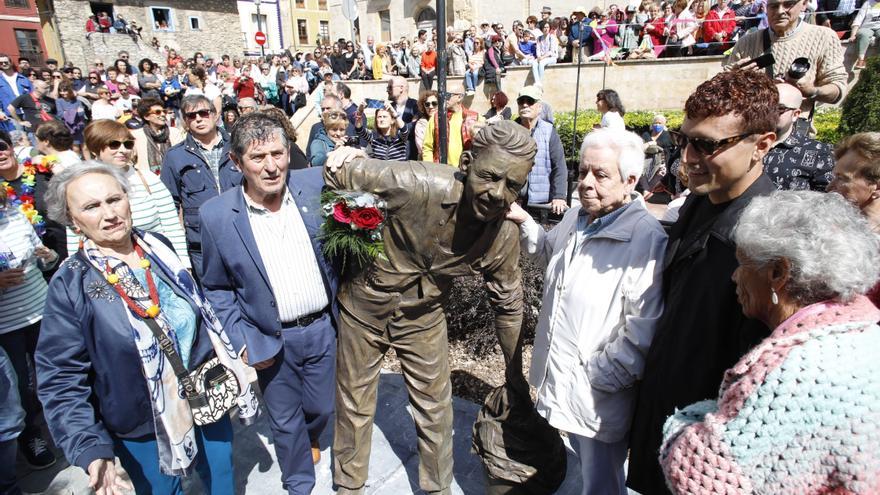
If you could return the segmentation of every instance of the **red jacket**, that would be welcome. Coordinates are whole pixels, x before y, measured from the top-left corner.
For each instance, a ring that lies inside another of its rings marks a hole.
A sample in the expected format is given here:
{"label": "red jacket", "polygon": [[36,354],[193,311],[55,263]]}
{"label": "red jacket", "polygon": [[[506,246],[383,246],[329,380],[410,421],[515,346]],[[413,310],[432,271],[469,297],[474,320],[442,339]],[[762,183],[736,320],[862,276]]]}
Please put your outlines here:
{"label": "red jacket", "polygon": [[233,88],[236,93],[237,99],[245,98],[247,97],[254,98],[256,90],[255,89],[255,84],[253,79],[249,77],[244,81],[242,77],[237,78],[233,84]]}
{"label": "red jacket", "polygon": [[730,9],[727,9],[724,14],[720,17],[717,9],[713,7],[707,15],[702,27],[703,31],[703,40],[708,43],[717,41],[715,38],[716,33],[722,33],[723,37],[722,41],[725,42],[724,48],[727,48],[732,34],[736,27],[735,13]]}

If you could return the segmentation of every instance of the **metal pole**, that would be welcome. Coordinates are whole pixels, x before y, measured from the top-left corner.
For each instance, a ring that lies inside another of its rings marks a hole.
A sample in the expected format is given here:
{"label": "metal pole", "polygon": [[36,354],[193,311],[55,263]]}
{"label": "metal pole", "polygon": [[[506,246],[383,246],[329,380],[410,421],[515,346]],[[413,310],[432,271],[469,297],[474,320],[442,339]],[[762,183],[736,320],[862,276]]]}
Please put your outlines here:
{"label": "metal pole", "polygon": [[436,0],[437,28],[437,45],[436,43],[437,56],[436,75],[438,87],[438,93],[442,96],[439,98],[438,117],[437,121],[438,129],[438,142],[434,143],[436,147],[439,146],[439,153],[440,163],[447,163],[448,137],[448,122],[446,108],[446,75],[447,67],[445,11],[445,0]]}
{"label": "metal pole", "polygon": [[[258,32],[262,32],[260,5],[261,4],[260,0],[255,0],[256,13],[257,17],[258,28]],[[265,43],[260,45],[261,55],[265,61]]]}
{"label": "metal pole", "polygon": [[[578,109],[579,95],[582,55],[582,47],[580,46],[574,48],[577,52],[576,86],[574,112],[572,134],[572,154],[577,158],[579,147],[577,131]],[[566,200],[567,204],[571,204],[572,190],[571,183],[569,183],[569,187],[567,189],[567,196]]]}

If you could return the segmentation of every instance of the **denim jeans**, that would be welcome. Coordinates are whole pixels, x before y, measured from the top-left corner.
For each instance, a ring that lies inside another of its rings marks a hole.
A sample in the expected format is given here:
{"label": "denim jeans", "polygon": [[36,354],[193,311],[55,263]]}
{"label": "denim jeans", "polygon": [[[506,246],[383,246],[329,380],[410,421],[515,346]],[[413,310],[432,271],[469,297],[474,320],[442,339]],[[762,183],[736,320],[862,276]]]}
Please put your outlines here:
{"label": "denim jeans", "polygon": [[31,380],[30,368],[32,368],[33,356],[39,331],[40,323],[38,322],[24,328],[5,333],[0,335],[0,346],[6,353],[9,363],[17,378],[17,388],[20,404],[25,412],[24,424],[26,433],[32,435],[38,434],[40,429],[38,421],[41,408],[36,392],[35,380]]}
{"label": "denim jeans", "polygon": [[[195,427],[195,435],[199,451],[196,461],[195,471],[202,481],[204,494],[217,495],[233,495],[235,488],[232,464],[232,443],[233,431],[228,415],[217,423]],[[129,475],[137,494],[183,495],[180,478],[160,473],[157,441],[154,434],[134,439],[115,439],[115,452],[119,458],[122,466]]]}
{"label": "denim jeans", "polygon": [[468,69],[465,74],[464,78],[465,86],[466,91],[475,91],[476,87],[478,84],[479,72]]}
{"label": "denim jeans", "polygon": [[20,404],[16,373],[5,351],[0,347],[0,494],[9,495],[17,495],[21,493],[17,486],[16,479],[16,457],[18,450],[18,444],[16,440],[23,428],[25,414]]}
{"label": "denim jeans", "polygon": [[554,64],[556,62],[555,58],[546,58],[539,61],[538,60],[532,61],[532,68],[531,68],[535,84],[542,84],[543,79],[546,66]]}

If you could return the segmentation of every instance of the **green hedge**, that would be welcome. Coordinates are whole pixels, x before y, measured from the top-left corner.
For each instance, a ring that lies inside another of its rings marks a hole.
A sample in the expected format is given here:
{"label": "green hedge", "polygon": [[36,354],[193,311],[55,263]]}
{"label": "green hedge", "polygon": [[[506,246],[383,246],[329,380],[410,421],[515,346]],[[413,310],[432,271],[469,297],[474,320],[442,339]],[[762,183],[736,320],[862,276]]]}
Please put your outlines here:
{"label": "green hedge", "polygon": [[[568,162],[575,159],[582,137],[601,121],[601,114],[594,110],[578,111],[577,130],[577,145],[573,144],[573,126],[574,112],[555,112],[555,125],[563,144]],[[677,130],[681,125],[684,119],[684,111],[665,111],[661,112],[645,111],[632,111],[625,114],[624,119],[627,129],[640,135],[650,129],[655,113],[662,113],[667,119],[667,124],[670,129]],[[841,134],[837,127],[841,119],[841,112],[837,107],[817,112],[814,118],[814,125],[817,129],[817,140],[824,142],[834,144],[839,141]],[[880,104],[880,95],[878,95],[878,104]],[[878,109],[878,117],[880,117],[880,109]]]}
{"label": "green hedge", "polygon": [[842,135],[849,135],[861,132],[880,132],[880,56],[875,56],[868,59],[865,69],[861,71],[858,82],[852,88],[842,106],[842,114],[839,128]]}

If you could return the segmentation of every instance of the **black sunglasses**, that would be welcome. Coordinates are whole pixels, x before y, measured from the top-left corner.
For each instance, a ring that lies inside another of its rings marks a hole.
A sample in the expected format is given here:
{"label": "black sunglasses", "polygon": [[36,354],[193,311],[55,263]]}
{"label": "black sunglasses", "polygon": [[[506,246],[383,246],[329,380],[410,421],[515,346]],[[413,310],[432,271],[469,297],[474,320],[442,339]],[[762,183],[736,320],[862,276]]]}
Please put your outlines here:
{"label": "black sunglasses", "polygon": [[123,146],[128,150],[132,150],[134,148],[135,144],[134,140],[126,140],[124,141],[114,140],[107,143],[107,148],[111,150],[116,150]]}
{"label": "black sunglasses", "polygon": [[3,152],[8,151],[11,147],[9,144],[4,141],[0,141],[0,152]]}
{"label": "black sunglasses", "polygon": [[699,153],[704,156],[711,156],[718,152],[721,148],[733,143],[738,142],[745,138],[755,133],[746,133],[718,140],[714,140],[699,138],[692,138],[679,131],[669,131],[675,145],[679,147],[683,152],[689,143]]}
{"label": "black sunglasses", "polygon": [[190,112],[186,112],[184,115],[186,119],[191,120],[195,119],[197,116],[207,120],[213,112],[210,110],[203,109],[205,110],[201,110]]}
{"label": "black sunglasses", "polygon": [[777,105],[778,114],[781,115],[789,111],[793,111],[798,109],[794,107],[790,107],[782,104]]}
{"label": "black sunglasses", "polygon": [[524,96],[522,97],[521,97],[516,100],[518,105],[522,106],[527,105],[527,106],[531,106],[535,104],[537,100],[534,99],[530,97]]}
{"label": "black sunglasses", "polygon": [[425,101],[424,106],[430,108],[439,106],[439,102],[437,101]]}
{"label": "black sunglasses", "polygon": [[448,100],[455,96],[461,96],[464,94],[462,93],[448,92],[444,92],[443,95],[444,99]]}

